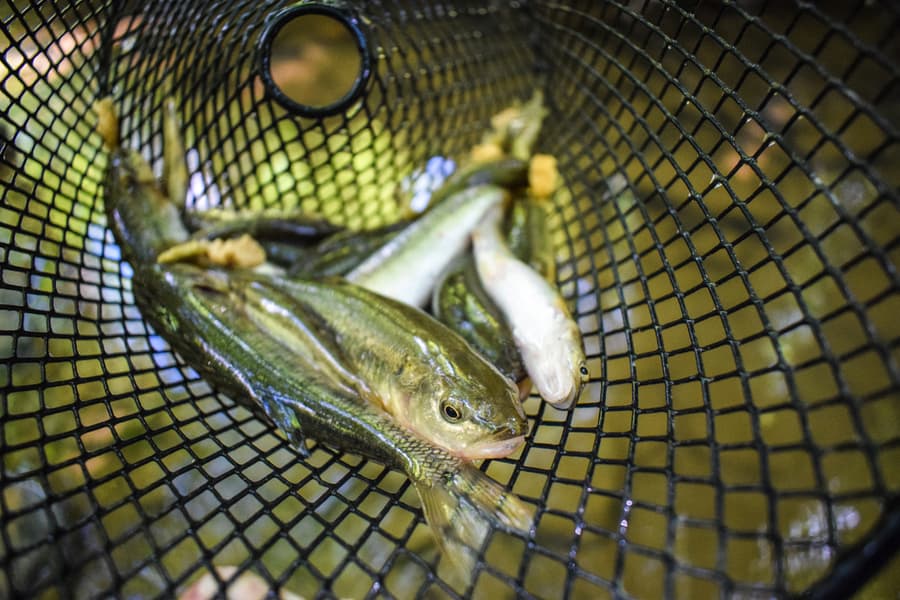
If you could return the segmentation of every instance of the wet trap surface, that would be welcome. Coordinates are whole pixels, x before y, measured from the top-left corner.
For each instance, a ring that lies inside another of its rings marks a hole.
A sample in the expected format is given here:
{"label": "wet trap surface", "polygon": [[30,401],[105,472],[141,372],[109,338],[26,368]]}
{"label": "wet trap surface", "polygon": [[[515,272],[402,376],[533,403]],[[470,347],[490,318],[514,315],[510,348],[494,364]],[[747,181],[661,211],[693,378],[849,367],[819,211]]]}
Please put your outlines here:
{"label": "wet trap surface", "polygon": [[[287,2],[155,2],[141,8],[107,2],[15,3],[0,9],[4,44],[0,62],[0,353],[2,478],[0,500],[0,597],[173,596],[216,566],[258,574],[270,586],[306,597],[651,597],[778,597],[863,575],[831,570],[860,544],[877,538],[900,490],[900,337],[897,264],[900,257],[899,10],[892,3],[490,2],[409,2],[381,0],[361,8],[374,55],[373,74],[359,100],[340,114],[320,119],[297,116],[268,96],[259,72],[258,41],[266,19]],[[133,303],[130,270],[105,227],[102,180],[106,162],[90,107],[103,93],[112,93],[122,114],[125,139],[161,169],[161,116],[164,97],[173,96],[186,128],[190,207],[298,207],[354,228],[375,227],[399,218],[398,190],[428,164],[457,159],[479,140],[491,114],[541,88],[552,111],[537,148],[557,156],[565,185],[552,200],[559,284],[582,328],[593,379],[575,410],[559,412],[533,396],[524,403],[532,429],[521,452],[481,467],[536,509],[536,529],[528,538],[497,533],[488,542],[469,589],[447,579],[412,487],[401,474],[319,443],[303,461],[273,428],[209,386],[145,324]],[[867,593],[894,593],[897,571],[880,576]]]}

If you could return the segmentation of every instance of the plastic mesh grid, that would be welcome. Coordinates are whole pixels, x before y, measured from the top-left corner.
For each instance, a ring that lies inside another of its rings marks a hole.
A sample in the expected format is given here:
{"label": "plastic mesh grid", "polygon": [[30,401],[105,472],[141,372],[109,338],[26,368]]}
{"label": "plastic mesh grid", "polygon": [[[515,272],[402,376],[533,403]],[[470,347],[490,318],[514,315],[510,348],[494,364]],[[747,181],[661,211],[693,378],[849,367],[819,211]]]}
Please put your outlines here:
{"label": "plastic mesh grid", "polygon": [[[2,493],[0,497],[0,596],[172,596],[213,566],[233,565],[304,597],[488,595],[538,597],[770,596],[801,592],[827,576],[842,554],[878,534],[878,520],[895,506],[900,480],[900,388],[898,308],[900,101],[898,10],[893,2],[407,2],[382,0],[361,4],[377,53],[376,71],[362,102],[346,115],[320,121],[295,118],[266,97],[258,75],[256,45],[264,19],[286,2],[155,2],[145,7],[106,2],[12,2],[0,11],[5,48],[0,56],[0,248],[3,258],[0,310]],[[554,410],[532,396],[525,404],[533,428],[520,454],[482,467],[538,509],[533,537],[492,539],[469,590],[444,581],[413,490],[401,474],[319,444],[305,462],[267,425],[208,386],[144,324],[132,301],[129,269],[104,225],[101,184],[104,162],[89,106],[102,94],[112,92],[123,113],[126,139],[160,166],[160,103],[171,93],[185,122],[193,206],[299,206],[353,227],[378,225],[397,217],[396,184],[435,155],[457,157],[478,140],[490,114],[543,88],[552,111],[539,146],[557,155],[566,184],[554,200],[561,287],[573,304],[596,379],[571,414]]]}

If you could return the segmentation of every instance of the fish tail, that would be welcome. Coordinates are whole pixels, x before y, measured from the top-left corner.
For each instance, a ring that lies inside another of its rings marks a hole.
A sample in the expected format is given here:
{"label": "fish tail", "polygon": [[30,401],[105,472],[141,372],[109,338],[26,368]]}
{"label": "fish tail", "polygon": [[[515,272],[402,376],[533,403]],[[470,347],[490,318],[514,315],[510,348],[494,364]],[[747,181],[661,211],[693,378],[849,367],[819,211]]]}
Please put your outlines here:
{"label": "fish tail", "polygon": [[93,107],[94,112],[97,118],[96,130],[104,144],[111,151],[117,151],[120,147],[120,134],[118,114],[111,96],[106,96],[96,101]]}
{"label": "fish tail", "polygon": [[469,464],[461,463],[459,471],[448,472],[436,481],[431,482],[423,481],[417,487],[426,520],[433,532],[441,549],[463,577],[470,578],[479,552],[492,528],[528,534],[534,521],[531,509],[515,495],[508,492],[499,484]]}
{"label": "fish tail", "polygon": [[184,212],[187,193],[187,169],[184,142],[174,99],[170,97],[165,100],[163,110],[163,178],[169,200],[178,207],[180,211]]}

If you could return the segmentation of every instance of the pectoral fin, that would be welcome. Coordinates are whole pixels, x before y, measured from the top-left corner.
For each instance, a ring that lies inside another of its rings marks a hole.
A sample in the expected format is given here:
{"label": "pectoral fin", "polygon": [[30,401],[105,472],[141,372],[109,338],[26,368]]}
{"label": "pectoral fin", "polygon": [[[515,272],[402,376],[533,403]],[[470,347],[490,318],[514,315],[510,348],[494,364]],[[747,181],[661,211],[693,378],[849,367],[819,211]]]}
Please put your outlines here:
{"label": "pectoral fin", "polygon": [[270,402],[260,401],[258,398],[254,400],[257,405],[262,406],[266,414],[276,427],[284,433],[292,447],[296,450],[301,457],[305,458],[309,457],[309,451],[306,445],[306,437],[301,429],[299,421],[293,409],[287,404],[280,402]]}
{"label": "pectoral fin", "polygon": [[478,554],[492,529],[496,528],[514,533],[528,533],[533,525],[533,515],[531,509],[516,496],[506,491],[503,487],[469,464],[461,463],[459,472],[451,473],[431,484],[422,481],[416,488],[422,502],[424,515],[436,538],[438,544],[451,561],[462,578],[470,578]]}

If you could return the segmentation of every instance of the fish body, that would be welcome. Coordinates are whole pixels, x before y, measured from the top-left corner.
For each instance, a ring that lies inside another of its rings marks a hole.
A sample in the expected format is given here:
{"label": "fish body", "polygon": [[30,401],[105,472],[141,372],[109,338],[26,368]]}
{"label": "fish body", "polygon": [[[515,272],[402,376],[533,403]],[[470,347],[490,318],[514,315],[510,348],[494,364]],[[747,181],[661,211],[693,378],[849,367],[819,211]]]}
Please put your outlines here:
{"label": "fish body", "polygon": [[561,408],[569,407],[578,397],[588,376],[580,332],[558,291],[532,268],[515,257],[500,234],[500,210],[492,210],[473,232],[473,251],[478,272],[485,289],[503,313],[512,330],[513,336],[533,385],[546,401]]}
{"label": "fish body", "polygon": [[287,239],[271,239],[264,237],[258,240],[265,253],[268,261],[296,277],[315,278],[320,277],[343,276],[369,257],[375,251],[389,240],[406,223],[402,222],[388,227],[372,230],[358,231],[342,230],[326,236],[315,244],[307,240]]}
{"label": "fish body", "polygon": [[[323,366],[323,349],[312,339],[306,326],[286,318],[275,331],[264,326],[257,316],[273,310],[260,302],[267,297],[248,289],[254,280],[234,278],[239,273],[200,269],[188,264],[158,265],[138,265],[134,274],[136,303],[152,327],[212,385],[237,400],[264,414],[283,432],[299,452],[306,453],[305,440],[308,435],[337,449],[362,455],[404,472],[415,486],[436,541],[464,578],[470,576],[477,553],[492,527],[515,532],[528,532],[532,525],[532,512],[522,501],[467,462],[430,443],[395,422],[388,414],[360,398],[354,391],[333,378],[339,367]],[[290,312],[302,315],[302,305],[296,304]]]}
{"label": "fish body", "polygon": [[544,119],[549,113],[543,102],[543,95],[542,91],[536,91],[530,100],[523,104],[517,104],[506,109],[496,115],[491,119],[492,127],[484,137],[483,142],[497,145],[504,151],[514,158],[527,161],[531,156]]}
{"label": "fish body", "polygon": [[448,177],[446,181],[432,193],[428,206],[433,207],[438,205],[446,199],[466,189],[477,186],[489,184],[509,188],[524,187],[527,183],[527,177],[528,165],[527,161],[514,158],[503,157],[495,160],[480,162],[473,162],[458,169]]}
{"label": "fish body", "polygon": [[163,136],[163,181],[166,187],[166,195],[183,215],[185,211],[189,178],[185,156],[185,146],[180,122],[178,117],[176,104],[173,98],[167,98],[163,104],[162,132]]}
{"label": "fish body", "polygon": [[245,234],[250,235],[259,240],[287,242],[303,245],[312,245],[332,234],[341,231],[340,227],[320,218],[293,211],[275,211],[271,210],[255,211],[248,210],[236,211],[210,210],[199,212],[192,212],[186,215],[187,221],[197,238],[209,239],[235,237]]}
{"label": "fish body", "polygon": [[151,169],[146,161],[139,153],[122,148],[117,148],[110,152],[108,174],[104,198],[108,224],[121,248],[123,259],[133,265],[148,262],[155,262],[160,253],[174,245],[187,241],[190,235],[182,221],[180,211],[158,188]]}
{"label": "fish body", "polygon": [[387,243],[404,228],[410,224],[406,221],[401,221],[384,227],[356,232],[347,230],[338,232],[325,238],[304,257],[289,266],[289,271],[292,275],[300,277],[315,277],[344,276],[368,258],[381,247]]}
{"label": "fish body", "polygon": [[267,261],[283,269],[289,269],[298,264],[303,264],[314,259],[316,256],[315,246],[310,246],[293,243],[274,240],[261,240],[260,243],[265,252]]}
{"label": "fish body", "polygon": [[[308,277],[343,276],[348,274],[413,222],[407,218],[380,228],[361,231],[339,231],[322,240],[315,248],[314,252],[308,253],[292,265],[291,274]],[[447,198],[472,187],[488,184],[506,187],[521,187],[527,184],[528,163],[519,159],[504,158],[495,161],[469,164],[457,170],[437,189],[430,196],[427,207],[434,207]],[[274,251],[275,256],[283,255],[280,248]],[[423,207],[414,213],[425,212]]]}
{"label": "fish body", "polygon": [[464,254],[451,263],[435,287],[432,302],[432,312],[436,318],[458,334],[511,381],[518,383],[523,381],[527,375],[510,329],[501,311],[485,292],[478,275],[472,255]]}
{"label": "fish body", "polygon": [[384,297],[342,280],[324,281],[285,280],[279,277],[264,278],[255,274],[248,286],[262,297],[319,324],[323,332],[320,337],[335,340],[334,361],[346,365],[345,371],[361,379],[360,394],[376,400],[402,425],[458,456],[470,459],[496,458],[508,455],[522,444],[527,428],[527,421],[518,400],[518,391],[512,383],[454,332],[419,309]]}
{"label": "fish body", "polygon": [[506,232],[507,242],[512,253],[520,260],[530,266],[552,284],[556,283],[556,261],[551,232],[548,225],[549,217],[545,203],[529,197],[517,198],[513,203],[506,221]]}
{"label": "fish body", "polygon": [[[398,193],[398,202],[406,207],[406,212],[411,215],[417,215],[433,208],[449,197],[470,187],[487,184],[510,188],[526,187],[528,180],[528,161],[504,157],[494,159],[479,161],[472,161],[454,171],[448,176],[431,192],[415,189],[421,187],[419,180],[409,185],[409,189]],[[435,175],[429,172],[422,175],[422,184],[429,184]],[[439,164],[452,166],[454,162],[438,157],[433,157]]]}
{"label": "fish body", "polygon": [[370,257],[347,274],[347,279],[372,291],[414,306],[424,306],[430,297],[436,281],[448,264],[468,246],[471,231],[490,208],[501,204],[505,194],[502,188],[492,185],[481,185],[465,189],[446,198],[400,232],[380,248]]}

